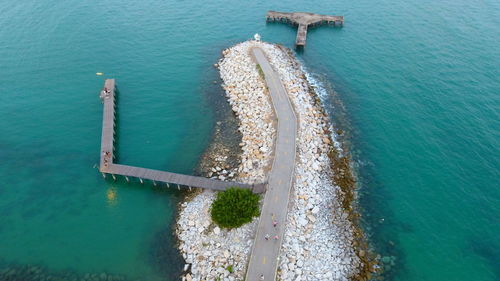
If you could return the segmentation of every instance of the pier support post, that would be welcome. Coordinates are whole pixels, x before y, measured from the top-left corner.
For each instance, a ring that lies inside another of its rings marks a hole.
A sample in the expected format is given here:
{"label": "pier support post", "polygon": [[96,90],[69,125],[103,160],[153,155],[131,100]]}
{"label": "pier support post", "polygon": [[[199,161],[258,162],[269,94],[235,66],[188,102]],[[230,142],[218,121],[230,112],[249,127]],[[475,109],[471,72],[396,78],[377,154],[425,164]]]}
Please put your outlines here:
{"label": "pier support post", "polygon": [[156,183],[153,179],[153,185],[156,186],[158,185]]}
{"label": "pier support post", "polygon": [[103,178],[105,179],[106,178],[106,174],[104,173],[102,173]]}
{"label": "pier support post", "polygon": [[141,178],[139,178],[141,184],[143,184],[143,179]]}
{"label": "pier support post", "polygon": [[170,186],[168,182],[167,184],[166,182],[167,188],[170,188]]}
{"label": "pier support post", "polygon": [[129,179],[126,175],[125,178],[128,183],[129,181]]}
{"label": "pier support post", "polygon": [[189,187],[189,191],[193,190],[192,189],[190,185]]}
{"label": "pier support post", "polygon": [[114,181],[116,181],[116,176],[113,174],[111,174]]}
{"label": "pier support post", "polygon": [[180,186],[181,185],[177,184],[177,189],[180,190]]}

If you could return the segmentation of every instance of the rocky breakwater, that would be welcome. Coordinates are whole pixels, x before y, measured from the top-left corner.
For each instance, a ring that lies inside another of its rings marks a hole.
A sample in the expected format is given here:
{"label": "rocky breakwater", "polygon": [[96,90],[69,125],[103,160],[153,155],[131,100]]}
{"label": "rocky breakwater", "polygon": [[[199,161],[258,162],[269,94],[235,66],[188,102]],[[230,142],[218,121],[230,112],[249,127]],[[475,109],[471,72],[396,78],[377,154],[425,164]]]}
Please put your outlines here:
{"label": "rocky breakwater", "polygon": [[[228,101],[239,122],[239,130],[242,136],[240,161],[239,167],[214,166],[207,175],[227,181],[230,175],[239,181],[251,183],[260,183],[265,181],[271,164],[275,134],[275,120],[269,95],[266,88],[265,83],[250,55],[250,49],[256,42],[248,41],[223,51],[223,58],[219,61],[218,65]],[[182,278],[186,280],[243,280],[248,259],[253,241],[257,220],[236,229],[228,230],[217,227],[212,221],[210,215],[210,207],[215,197],[215,193],[211,191],[204,191],[187,202],[183,202],[180,206],[176,232],[179,239],[179,248],[187,264],[186,268],[189,272]],[[221,156],[214,159],[225,158]]]}
{"label": "rocky breakwater", "polygon": [[282,280],[364,280],[369,278],[370,273],[374,270],[373,265],[367,264],[364,256],[368,255],[366,249],[360,246],[364,240],[356,224],[355,213],[352,207],[354,181],[347,158],[342,156],[343,152],[340,144],[335,141],[328,115],[324,111],[319,97],[308,81],[299,62],[295,59],[290,51],[280,46],[262,43],[262,46],[285,87],[299,120],[297,148],[297,159],[293,192],[291,196],[291,207],[288,213],[287,224],[281,252],[278,278]]}
{"label": "rocky breakwater", "polygon": [[[275,122],[270,99],[262,77],[250,54],[251,48],[256,47],[263,49],[286,89],[299,121],[295,177],[279,264],[278,280],[367,280],[375,265],[366,263],[367,250],[360,245],[363,238],[356,224],[356,215],[352,207],[354,182],[347,157],[343,156],[342,146],[336,142],[328,116],[324,111],[317,93],[310,85],[300,64],[289,50],[277,45],[253,41],[247,41],[223,51],[223,57],[218,65],[228,100],[240,123],[239,128],[242,134],[242,144],[241,165],[233,169],[238,180],[252,182],[263,182],[269,172],[275,135]],[[179,248],[188,264],[192,264],[191,272],[185,280],[243,280],[256,227],[256,220],[238,229],[223,230],[215,226],[210,219],[209,209],[214,197],[213,192],[203,192],[191,201],[182,203],[177,232],[180,242]]]}

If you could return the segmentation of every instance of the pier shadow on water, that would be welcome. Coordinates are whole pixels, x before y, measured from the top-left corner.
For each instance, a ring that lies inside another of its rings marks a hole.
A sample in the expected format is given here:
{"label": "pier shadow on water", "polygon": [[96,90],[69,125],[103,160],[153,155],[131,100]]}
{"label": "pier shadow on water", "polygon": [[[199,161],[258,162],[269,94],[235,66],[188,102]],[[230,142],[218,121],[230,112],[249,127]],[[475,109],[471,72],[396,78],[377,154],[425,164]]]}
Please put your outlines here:
{"label": "pier shadow on water", "polygon": [[118,84],[115,89],[115,125],[114,146],[115,150],[113,153],[114,158],[113,161],[115,163],[120,163],[120,158],[119,160],[120,152],[120,136],[122,131],[118,129],[121,125],[120,114],[119,106],[121,97],[119,88]]}

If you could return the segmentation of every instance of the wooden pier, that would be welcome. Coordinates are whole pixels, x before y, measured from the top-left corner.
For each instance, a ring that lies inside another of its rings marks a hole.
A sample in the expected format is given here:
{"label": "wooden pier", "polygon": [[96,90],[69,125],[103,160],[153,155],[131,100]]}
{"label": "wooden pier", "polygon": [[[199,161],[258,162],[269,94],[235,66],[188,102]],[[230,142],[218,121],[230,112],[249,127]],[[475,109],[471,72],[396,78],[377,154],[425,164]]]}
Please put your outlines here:
{"label": "wooden pier", "polygon": [[138,178],[142,184],[145,180],[149,180],[155,185],[159,183],[165,184],[168,187],[174,186],[180,189],[180,186],[185,186],[191,189],[192,187],[219,190],[224,190],[230,187],[235,187],[251,189],[255,193],[260,193],[265,192],[266,184],[249,184],[234,182],[229,182],[201,177],[180,174],[119,164],[114,163],[114,146],[115,124],[115,79],[106,79],[103,90],[101,92],[100,96],[103,102],[103,118],[101,142],[100,164],[99,169],[105,178],[108,173],[116,180],[116,175],[124,176],[127,181],[129,181],[129,177]]}
{"label": "wooden pier", "polygon": [[315,14],[311,13],[299,12],[290,13],[284,12],[269,11],[266,15],[266,21],[269,22],[275,22],[275,21],[287,23],[298,26],[296,41],[296,46],[304,47],[306,44],[307,34],[307,30],[309,26],[329,25],[338,26],[343,26],[344,22],[344,16],[336,16]]}

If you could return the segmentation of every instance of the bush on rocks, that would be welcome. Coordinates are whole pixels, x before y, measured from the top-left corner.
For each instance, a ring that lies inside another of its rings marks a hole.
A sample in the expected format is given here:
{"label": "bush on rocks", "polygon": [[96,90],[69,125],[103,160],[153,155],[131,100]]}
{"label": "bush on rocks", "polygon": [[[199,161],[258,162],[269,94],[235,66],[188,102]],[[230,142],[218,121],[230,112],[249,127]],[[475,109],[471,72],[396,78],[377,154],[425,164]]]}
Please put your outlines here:
{"label": "bush on rocks", "polygon": [[259,215],[259,196],[251,192],[251,190],[232,187],[224,191],[217,193],[216,198],[212,204],[211,213],[212,220],[221,227],[226,228],[235,228],[252,221],[252,218]]}

